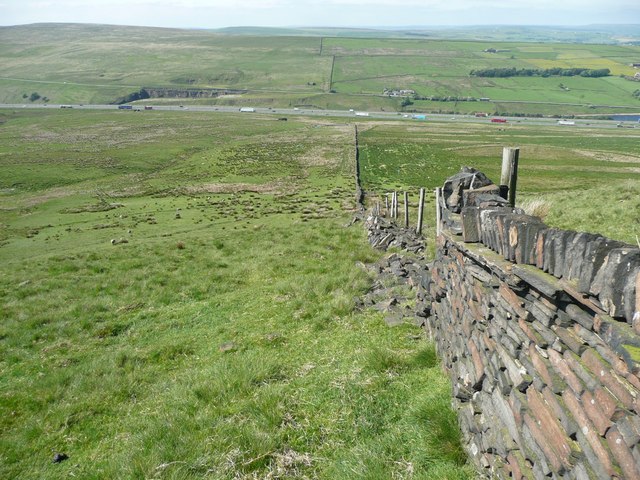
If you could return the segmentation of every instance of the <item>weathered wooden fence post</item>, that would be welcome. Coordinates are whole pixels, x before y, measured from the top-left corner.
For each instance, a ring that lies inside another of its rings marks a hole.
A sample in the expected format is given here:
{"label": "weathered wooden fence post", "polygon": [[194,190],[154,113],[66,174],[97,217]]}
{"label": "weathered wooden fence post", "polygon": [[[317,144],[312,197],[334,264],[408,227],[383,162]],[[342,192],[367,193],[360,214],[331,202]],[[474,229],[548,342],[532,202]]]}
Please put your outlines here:
{"label": "weathered wooden fence post", "polygon": [[386,215],[389,215],[389,196],[388,192],[385,196],[385,207]]}
{"label": "weathered wooden fence post", "polygon": [[391,206],[392,212],[392,217],[395,221],[397,218],[397,204],[398,200],[397,197],[397,193],[398,192],[394,191],[392,197],[392,208]]}
{"label": "weathered wooden fence post", "polygon": [[418,219],[416,229],[416,234],[421,234],[422,232],[423,224],[423,220],[425,193],[425,189],[421,187],[420,191],[420,195],[418,207]]}
{"label": "weathered wooden fence post", "polygon": [[518,167],[519,155],[519,148],[515,148],[510,156],[510,172],[508,197],[508,201],[511,207],[515,207],[516,200],[517,186]]}
{"label": "weathered wooden fence post", "polygon": [[404,226],[407,230],[409,227],[409,209],[408,192],[404,191]]}
{"label": "weathered wooden fence post", "polygon": [[502,165],[500,185],[500,195],[507,200],[513,208],[515,205],[517,175],[519,152],[519,148],[504,147],[503,150]]}
{"label": "weathered wooden fence post", "polygon": [[440,199],[442,190],[439,186],[435,191],[436,207],[436,235],[439,236],[441,235],[441,210]]}
{"label": "weathered wooden fence post", "polygon": [[500,190],[500,194],[503,198],[507,199],[508,193],[509,169],[510,165],[508,154],[508,148],[504,146],[503,150],[501,170],[500,184],[499,186]]}

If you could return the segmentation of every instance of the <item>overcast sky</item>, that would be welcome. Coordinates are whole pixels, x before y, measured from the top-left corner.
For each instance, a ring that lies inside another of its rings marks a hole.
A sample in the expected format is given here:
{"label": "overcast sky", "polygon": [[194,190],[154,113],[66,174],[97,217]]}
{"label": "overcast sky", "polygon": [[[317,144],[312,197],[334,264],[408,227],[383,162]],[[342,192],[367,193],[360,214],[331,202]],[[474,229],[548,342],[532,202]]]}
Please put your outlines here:
{"label": "overcast sky", "polygon": [[216,28],[230,26],[360,26],[455,25],[509,24],[514,25],[581,25],[611,23],[640,23],[640,0],[0,0],[0,25],[14,25],[41,22],[71,22],[174,27]]}

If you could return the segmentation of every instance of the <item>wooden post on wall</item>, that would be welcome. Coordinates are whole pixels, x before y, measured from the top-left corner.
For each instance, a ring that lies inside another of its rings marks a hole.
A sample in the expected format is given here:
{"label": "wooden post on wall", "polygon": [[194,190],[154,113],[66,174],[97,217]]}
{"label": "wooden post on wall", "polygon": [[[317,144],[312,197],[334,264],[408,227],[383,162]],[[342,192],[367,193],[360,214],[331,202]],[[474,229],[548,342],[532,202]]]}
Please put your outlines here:
{"label": "wooden post on wall", "polygon": [[385,207],[386,215],[389,215],[389,194],[387,193],[385,197]]}
{"label": "wooden post on wall", "polygon": [[398,194],[395,190],[393,193],[392,200],[392,217],[395,221],[397,218],[398,209],[397,211],[398,202]]}
{"label": "wooden post on wall", "polygon": [[404,226],[407,230],[409,227],[409,209],[408,192],[404,191]]}
{"label": "wooden post on wall", "polygon": [[398,218],[398,192],[393,192],[393,196],[391,198],[391,216],[394,220]]}
{"label": "wooden post on wall", "polygon": [[441,193],[442,189],[439,187],[435,189],[436,209],[436,235],[440,237],[441,231],[441,208],[440,201]]}
{"label": "wooden post on wall", "polygon": [[423,224],[423,220],[425,193],[425,189],[421,187],[420,191],[420,195],[418,207],[418,220],[416,228],[416,234],[421,234],[422,232]]}
{"label": "wooden post on wall", "polygon": [[503,150],[502,165],[500,185],[500,195],[504,198],[508,200],[509,204],[513,207],[515,206],[517,175],[519,152],[519,148],[504,147]]}
{"label": "wooden post on wall", "polygon": [[518,169],[519,153],[519,148],[515,148],[511,150],[509,157],[510,163],[510,175],[508,187],[509,188],[508,195],[508,200],[511,207],[515,207],[516,200],[517,184]]}

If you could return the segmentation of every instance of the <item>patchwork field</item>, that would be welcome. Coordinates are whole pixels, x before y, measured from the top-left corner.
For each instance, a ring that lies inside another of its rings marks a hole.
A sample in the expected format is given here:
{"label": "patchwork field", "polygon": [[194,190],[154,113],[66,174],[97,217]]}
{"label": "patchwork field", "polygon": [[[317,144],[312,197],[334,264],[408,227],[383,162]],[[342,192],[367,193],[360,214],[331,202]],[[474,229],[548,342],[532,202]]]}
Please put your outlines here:
{"label": "patchwork field", "polygon": [[[624,113],[640,111],[640,100],[633,96],[640,83],[625,79],[638,71],[629,65],[640,62],[640,46],[591,44],[502,42],[496,40],[470,41],[394,38],[357,38],[345,36],[280,36],[234,35],[201,31],[127,27],[42,24],[16,27],[0,27],[0,60],[4,67],[0,79],[0,103],[25,103],[33,93],[54,103],[112,103],[147,86],[184,89],[227,88],[249,90],[247,95],[199,99],[197,103],[275,106],[315,105],[319,108],[360,108],[375,111],[402,110],[402,99],[383,96],[384,88],[414,90],[418,97],[458,97],[489,98],[487,102],[445,102],[420,101],[409,108],[424,111],[480,111],[555,115]],[[567,77],[529,78],[483,78],[470,76],[471,70],[512,67],[533,69],[578,67],[592,69],[608,68],[612,75],[600,78]]]}

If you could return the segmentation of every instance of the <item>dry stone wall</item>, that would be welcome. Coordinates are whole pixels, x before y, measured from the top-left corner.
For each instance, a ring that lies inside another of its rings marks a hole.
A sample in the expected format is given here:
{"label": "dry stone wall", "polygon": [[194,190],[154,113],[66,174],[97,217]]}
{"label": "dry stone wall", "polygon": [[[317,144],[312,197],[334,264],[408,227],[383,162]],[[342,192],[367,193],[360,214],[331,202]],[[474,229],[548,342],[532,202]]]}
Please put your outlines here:
{"label": "dry stone wall", "polygon": [[[596,235],[548,228],[541,220],[510,207],[497,194],[498,189],[470,170],[442,190],[446,193],[439,200],[442,222],[428,291],[431,304],[426,326],[451,377],[455,404],[471,459],[489,474],[501,478],[640,479],[640,249]],[[476,189],[472,185],[478,177],[482,180]]]}

